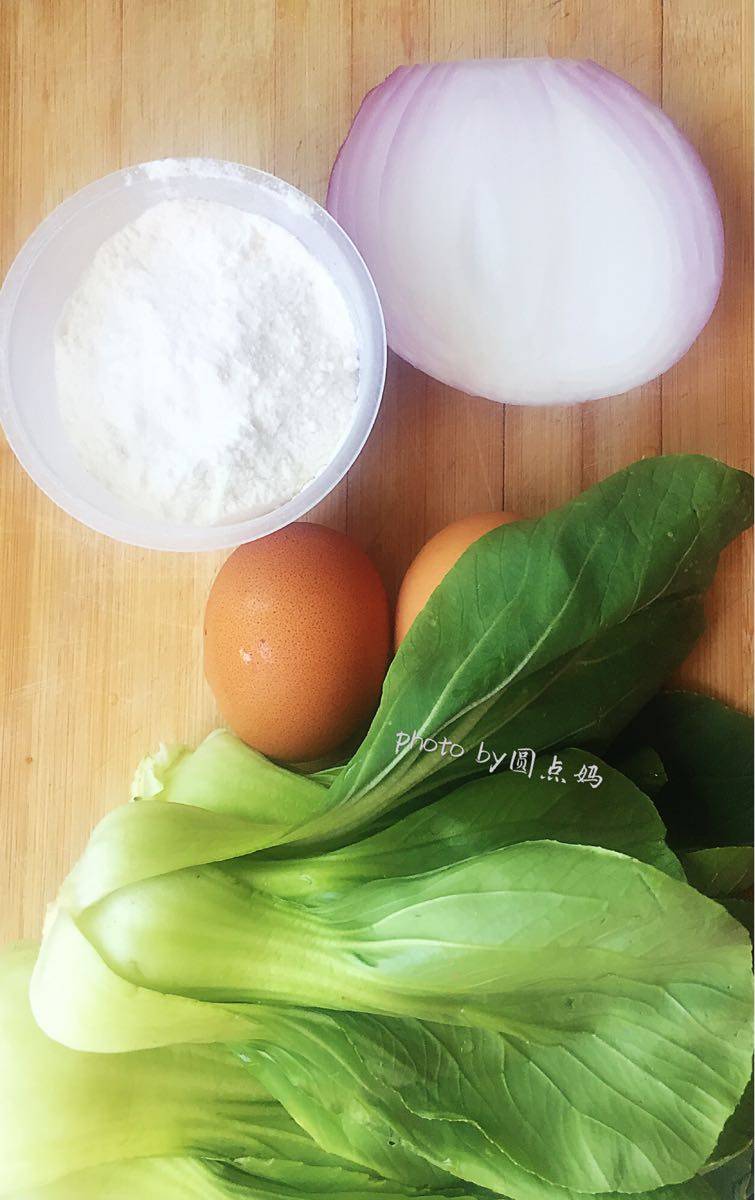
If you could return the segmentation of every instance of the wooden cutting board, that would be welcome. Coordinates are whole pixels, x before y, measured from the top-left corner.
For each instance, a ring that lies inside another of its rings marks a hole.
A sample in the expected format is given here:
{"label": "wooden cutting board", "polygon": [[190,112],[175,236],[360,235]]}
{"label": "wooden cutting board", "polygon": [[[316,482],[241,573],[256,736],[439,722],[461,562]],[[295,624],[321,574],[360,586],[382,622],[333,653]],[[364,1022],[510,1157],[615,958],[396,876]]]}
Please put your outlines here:
{"label": "wooden cutting board", "polygon": [[[660,102],[699,148],[713,176],[726,220],[728,259],[724,292],[713,319],[689,355],[661,380],[620,398],[561,411],[508,408],[460,395],[393,361],[378,426],[350,475],[313,517],[352,533],[372,555],[392,592],[415,551],[427,537],[456,516],[499,506],[536,515],[640,456],[667,451],[702,451],[748,467],[751,441],[750,281],[751,277],[750,0],[388,0],[8,0],[0,4],[0,268],[3,272],[40,219],[71,191],[122,165],[164,156],[208,155],[260,165],[322,200],[333,159],[363,93],[400,63],[442,58],[546,54],[596,58]],[[39,935],[43,910],[99,814],[124,799],[134,764],[161,739],[195,741],[212,727],[217,717],[201,673],[201,617],[206,593],[222,555],[176,556],[127,548],[86,530],[58,510],[31,484],[4,443],[0,448],[2,773],[0,792],[0,939]],[[682,679],[745,707],[751,704],[750,547],[742,540],[727,554],[709,604],[710,632],[682,672]]]}

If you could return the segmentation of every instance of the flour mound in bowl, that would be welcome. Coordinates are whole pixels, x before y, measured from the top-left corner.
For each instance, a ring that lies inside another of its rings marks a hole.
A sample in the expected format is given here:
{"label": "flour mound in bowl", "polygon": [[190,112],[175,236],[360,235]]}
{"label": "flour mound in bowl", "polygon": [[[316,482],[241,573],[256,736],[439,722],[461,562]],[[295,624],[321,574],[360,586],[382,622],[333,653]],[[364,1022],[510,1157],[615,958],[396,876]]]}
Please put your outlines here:
{"label": "flour mound in bowl", "polygon": [[84,467],[123,502],[172,522],[205,526],[262,515],[292,498],[329,463],[350,428],[355,412],[358,382],[358,343],[346,302],[330,274],[295,236],[270,220],[218,202],[195,199],[170,199],[156,204],[104,242],[64,308],[56,330],[55,359],[59,407],[64,427]]}

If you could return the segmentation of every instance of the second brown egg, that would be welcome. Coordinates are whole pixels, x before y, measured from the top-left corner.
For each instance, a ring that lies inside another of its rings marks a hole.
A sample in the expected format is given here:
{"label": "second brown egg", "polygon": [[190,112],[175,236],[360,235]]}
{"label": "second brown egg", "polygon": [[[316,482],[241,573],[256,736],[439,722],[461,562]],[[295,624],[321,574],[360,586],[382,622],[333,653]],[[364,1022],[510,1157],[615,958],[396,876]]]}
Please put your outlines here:
{"label": "second brown egg", "polygon": [[515,522],[521,518],[509,512],[493,511],[474,514],[454,521],[434,535],[420,550],[410,565],[402,582],[397,600],[395,622],[395,644],[399,646],[416,617],[447,573],[469,546],[485,534],[501,525]]}
{"label": "second brown egg", "polygon": [[364,727],[377,706],[390,648],[390,621],[387,595],[376,569],[362,549],[345,534],[317,524],[301,522],[236,549],[216,576],[207,602],[204,633],[205,674],[225,721],[237,735],[257,750],[274,759],[297,762],[314,760],[331,753]]}

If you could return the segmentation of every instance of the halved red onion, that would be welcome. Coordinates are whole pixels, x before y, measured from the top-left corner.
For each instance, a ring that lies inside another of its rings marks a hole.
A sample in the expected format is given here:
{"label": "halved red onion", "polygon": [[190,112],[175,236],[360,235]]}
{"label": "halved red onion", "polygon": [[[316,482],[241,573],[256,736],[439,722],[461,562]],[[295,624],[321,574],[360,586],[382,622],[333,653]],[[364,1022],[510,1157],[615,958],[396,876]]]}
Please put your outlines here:
{"label": "halved red onion", "polygon": [[398,354],[432,376],[467,392],[519,404],[568,403],[618,394],[660,375],[683,355],[706,324],[718,297],[723,269],[723,228],[711,180],[695,149],[657,106],[620,78],[591,62],[543,59],[480,60],[401,67],[365,97],[332,171],[327,206],[361,251],[374,277],[384,308],[390,345]]}

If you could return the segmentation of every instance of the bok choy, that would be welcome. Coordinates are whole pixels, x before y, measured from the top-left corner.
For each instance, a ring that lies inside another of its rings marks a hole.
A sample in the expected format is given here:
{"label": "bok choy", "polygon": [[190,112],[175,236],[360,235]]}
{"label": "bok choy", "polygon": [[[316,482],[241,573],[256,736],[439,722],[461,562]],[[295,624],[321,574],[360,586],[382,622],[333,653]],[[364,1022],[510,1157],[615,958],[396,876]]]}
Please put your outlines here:
{"label": "bok choy", "polygon": [[[630,722],[688,650],[702,628],[702,598],[722,549],[751,519],[750,478],[710,459],[682,456],[639,462],[546,517],[497,528],[463,554],[415,622],[389,671],[379,711],[363,744],[343,767],[307,778],[268,763],[223,731],[193,751],[165,748],[139,768],[133,802],[105,818],[59,894],[31,980],[30,999],[38,1024],[51,1037],[78,1051],[157,1053],[175,1044],[228,1043],[245,1073],[279,1102],[322,1150],[406,1187],[448,1187],[450,1176],[514,1200],[567,1200],[624,1193],[664,1200],[710,1200],[711,1180],[743,1151],[730,1131],[751,1071],[750,942],[742,925],[685,877],[653,804],[629,779],[594,757]],[[500,752],[522,747],[559,756],[567,786],[536,769],[532,778],[489,774],[473,751],[482,738]],[[424,752],[401,732],[454,740],[467,751],[457,758]],[[664,765],[652,745],[635,772],[663,786]],[[574,781],[587,754],[604,778],[594,793]]]}
{"label": "bok choy", "polygon": [[[464,1028],[463,1036],[452,1032],[448,1066],[456,1081],[465,1059],[479,1081],[464,1098],[459,1116],[484,1129],[495,1119],[502,1152],[522,1170],[561,1187],[599,1191],[648,1189],[684,1180],[704,1165],[750,1074],[750,956],[748,935],[717,904],[652,867],[606,849],[529,840],[436,871],[358,885],[337,898],[306,906],[258,892],[246,877],[247,859],[172,873],[120,889],[76,917],[61,912],[46,939],[31,988],[35,1015],[48,1032],[84,1049],[123,1050],[162,1041],[244,1037],[240,1023],[249,1020],[249,1040],[274,1043],[285,1057],[291,1056],[291,1035],[280,1034],[274,1012],[259,1001],[349,1010],[352,1023],[359,1013],[419,1017],[434,1024],[408,1023],[424,1040],[420,1061],[433,1061],[446,1041],[443,1024]],[[573,1148],[569,1155],[554,1155],[554,1128],[543,1124],[545,1112]],[[501,1192],[525,1197],[508,1173],[496,1178]],[[411,1107],[432,1111],[433,1093],[419,1089]],[[474,1112],[480,1102],[479,1075],[491,1082],[482,1112]],[[493,1181],[465,1167],[468,1178],[487,1187]]]}
{"label": "bok choy", "polygon": [[752,521],[752,478],[715,460],[696,456],[668,456],[640,461],[587,490],[579,497],[543,517],[498,527],[469,547],[436,590],[402,642],[385,681],[380,707],[365,740],[331,789],[331,808],[302,825],[296,840],[342,839],[349,831],[363,829],[410,793],[477,769],[472,754],[453,760],[406,745],[396,753],[396,732],[409,730],[471,746],[483,739],[505,749],[523,745],[537,750],[566,745],[606,746],[686,655],[703,628],[701,596],[712,580],[720,551]]}
{"label": "bok choy", "polygon": [[665,843],[665,828],[652,802],[625,777],[592,754],[589,761],[598,768],[602,782],[596,790],[577,781],[586,758],[585,752],[574,749],[560,753],[564,780],[558,787],[540,774],[546,765],[541,759],[534,762],[532,776],[508,771],[470,781],[369,837],[341,849],[310,857],[277,859],[257,854],[245,862],[245,874],[255,889],[302,901],[319,897],[332,898],[355,884],[450,866],[487,851],[529,840],[549,839],[565,843],[588,844],[615,850],[658,867],[674,878],[685,878],[680,862]]}
{"label": "bok choy", "polygon": [[226,1197],[271,1198],[342,1195],[345,1200],[421,1200],[462,1200],[478,1194],[420,1160],[407,1171],[421,1179],[424,1187],[390,1181],[321,1149],[270,1095],[250,1072],[244,1046],[181,1046],[119,1055],[79,1054],[47,1038],[33,1021],[28,1003],[28,985],[37,947],[21,943],[0,953],[0,1146],[0,1196],[33,1200],[190,1200],[222,1200]]}
{"label": "bok choy", "polygon": [[[234,1161],[190,1158],[159,1158],[135,1159],[88,1169],[39,1189],[14,1193],[13,1200],[492,1200],[490,1194],[461,1186],[441,1190],[436,1188],[420,1189],[378,1177],[344,1162],[329,1162],[329,1156],[319,1153],[315,1165],[306,1160],[282,1164],[295,1169],[280,1172],[278,1159],[264,1159],[264,1170],[260,1172],[260,1160],[245,1157]],[[701,1185],[699,1190],[691,1194],[689,1200],[715,1200],[714,1195]]]}

